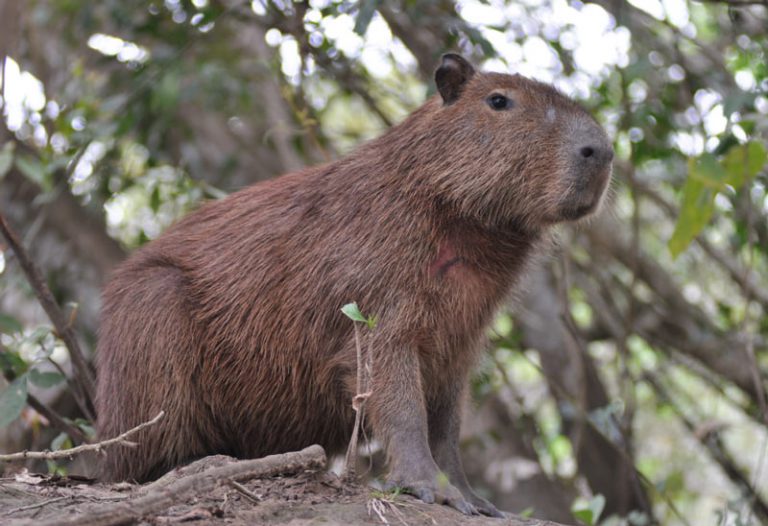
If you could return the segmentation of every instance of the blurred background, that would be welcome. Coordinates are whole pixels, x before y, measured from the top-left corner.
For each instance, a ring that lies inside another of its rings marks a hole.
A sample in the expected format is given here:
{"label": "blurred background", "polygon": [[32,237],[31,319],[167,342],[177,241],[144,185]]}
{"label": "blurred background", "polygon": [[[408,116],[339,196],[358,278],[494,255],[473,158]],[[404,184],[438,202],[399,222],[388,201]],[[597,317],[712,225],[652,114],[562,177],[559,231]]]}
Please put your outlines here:
{"label": "blurred background", "polygon": [[[768,415],[765,392],[768,369],[768,182],[766,147],[768,121],[768,2],[758,0],[700,1],[435,0],[274,2],[221,0],[158,0],[151,2],[51,0],[0,0],[0,57],[3,61],[0,131],[0,210],[37,263],[90,360],[98,327],[99,291],[111,269],[135,248],[158,236],[168,225],[201,202],[304,166],[336,159],[403,118],[434,92],[432,73],[442,52],[460,51],[482,69],[519,73],[552,83],[584,104],[608,130],[617,151],[611,197],[603,215],[586,223],[561,229],[509,309],[500,315],[489,334],[489,352],[475,378],[464,425],[463,453],[473,485],[502,509],[537,517],[582,524],[768,525]],[[0,239],[0,419],[0,450],[59,448],[90,438],[93,427],[73,394],[69,353],[39,305],[13,251]],[[88,468],[49,463],[35,469],[88,473]]]}

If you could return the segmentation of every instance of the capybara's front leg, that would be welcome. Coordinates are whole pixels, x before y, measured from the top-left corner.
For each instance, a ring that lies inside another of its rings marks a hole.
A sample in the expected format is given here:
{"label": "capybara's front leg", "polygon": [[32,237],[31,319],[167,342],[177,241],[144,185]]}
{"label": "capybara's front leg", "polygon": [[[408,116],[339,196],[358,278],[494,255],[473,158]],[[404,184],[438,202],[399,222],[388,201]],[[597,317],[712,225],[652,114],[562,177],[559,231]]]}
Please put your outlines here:
{"label": "capybara's front leg", "polygon": [[461,408],[466,382],[463,374],[445,381],[435,399],[430,401],[428,411],[429,442],[433,457],[439,467],[448,477],[451,483],[459,489],[467,500],[482,514],[494,517],[504,517],[503,513],[498,510],[492,503],[476,494],[471,487],[466,477],[460,456],[459,445],[459,438],[461,419]]}
{"label": "capybara's front leg", "polygon": [[377,437],[384,441],[390,466],[386,487],[390,489],[399,487],[428,503],[437,502],[446,504],[468,515],[479,514],[476,509],[439,469],[429,448],[426,404],[421,383],[420,364],[415,350],[403,346],[375,359],[370,403],[372,426]]}

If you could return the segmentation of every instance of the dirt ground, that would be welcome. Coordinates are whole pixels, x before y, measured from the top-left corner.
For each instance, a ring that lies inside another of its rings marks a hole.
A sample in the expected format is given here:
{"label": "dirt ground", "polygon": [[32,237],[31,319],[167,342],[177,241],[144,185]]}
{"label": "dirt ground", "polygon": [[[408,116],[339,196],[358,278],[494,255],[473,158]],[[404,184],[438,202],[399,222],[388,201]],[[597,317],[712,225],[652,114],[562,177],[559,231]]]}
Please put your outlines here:
{"label": "dirt ground", "polygon": [[[425,504],[406,495],[386,495],[367,487],[343,484],[337,476],[323,470],[304,471],[292,476],[277,476],[243,482],[239,488],[228,483],[219,484],[213,490],[203,494],[192,493],[159,512],[149,514],[127,523],[154,525],[176,524],[207,525],[310,525],[343,526],[381,524],[422,526],[486,525],[501,526],[559,526],[551,522],[520,518],[492,519],[485,517],[467,517],[445,506]],[[25,525],[60,524],[72,520],[78,524],[108,524],[97,517],[98,512],[132,502],[135,497],[146,493],[146,487],[125,483],[109,484],[97,483],[89,479],[35,475],[23,472],[0,480],[0,525]]]}

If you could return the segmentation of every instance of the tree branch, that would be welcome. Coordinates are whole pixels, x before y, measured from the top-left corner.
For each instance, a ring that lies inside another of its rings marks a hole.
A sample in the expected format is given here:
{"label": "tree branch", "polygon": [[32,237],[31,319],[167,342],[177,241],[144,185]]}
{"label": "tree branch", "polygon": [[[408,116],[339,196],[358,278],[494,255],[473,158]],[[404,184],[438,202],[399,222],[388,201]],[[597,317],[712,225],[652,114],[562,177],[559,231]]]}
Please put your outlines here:
{"label": "tree branch", "polygon": [[118,444],[132,447],[137,444],[126,440],[131,436],[145,428],[156,424],[165,415],[164,411],[161,412],[151,420],[143,423],[127,431],[116,437],[95,443],[89,444],[85,444],[72,448],[55,451],[26,451],[10,454],[6,454],[0,455],[0,461],[10,462],[22,460],[35,459],[52,460],[70,458],[74,456],[85,452],[92,451],[98,452],[107,447]]}
{"label": "tree branch", "polygon": [[75,389],[73,393],[83,414],[89,419],[94,420],[94,413],[92,403],[95,391],[95,374],[90,363],[86,360],[69,321],[59,307],[53,295],[47,285],[39,269],[31,259],[14,232],[8,224],[4,216],[0,212],[0,232],[18,259],[19,263],[43,308],[53,324],[57,334],[65,344],[70,354],[74,368]]}

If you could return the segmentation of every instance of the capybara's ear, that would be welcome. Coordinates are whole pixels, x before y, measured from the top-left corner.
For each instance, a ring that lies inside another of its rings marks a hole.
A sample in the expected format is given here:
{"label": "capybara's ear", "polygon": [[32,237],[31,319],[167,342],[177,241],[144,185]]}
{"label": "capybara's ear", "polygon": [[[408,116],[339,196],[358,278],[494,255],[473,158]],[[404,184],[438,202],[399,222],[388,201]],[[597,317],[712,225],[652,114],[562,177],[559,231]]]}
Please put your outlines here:
{"label": "capybara's ear", "polygon": [[460,95],[466,82],[471,79],[475,72],[474,67],[463,57],[457,54],[451,53],[447,53],[442,56],[442,60],[440,65],[435,72],[435,80],[437,88],[446,106],[456,101]]}

